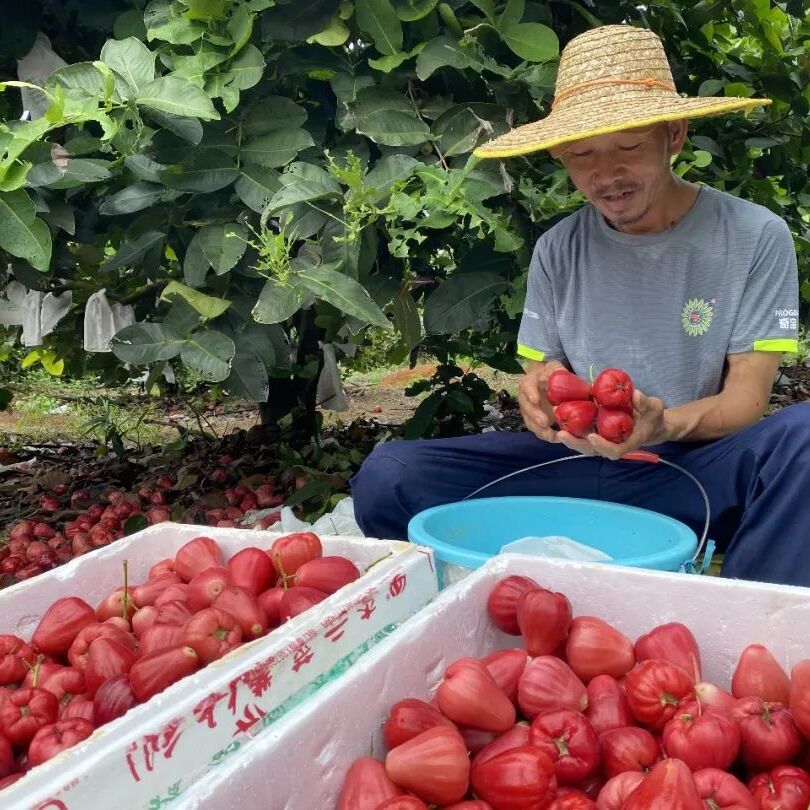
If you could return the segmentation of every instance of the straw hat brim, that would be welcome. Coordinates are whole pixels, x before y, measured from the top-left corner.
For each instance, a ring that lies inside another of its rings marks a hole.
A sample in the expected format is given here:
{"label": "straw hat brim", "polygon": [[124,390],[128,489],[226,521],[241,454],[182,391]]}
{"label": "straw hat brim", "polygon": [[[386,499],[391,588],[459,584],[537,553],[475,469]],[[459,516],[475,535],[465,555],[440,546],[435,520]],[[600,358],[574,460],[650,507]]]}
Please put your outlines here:
{"label": "straw hat brim", "polygon": [[474,149],[474,155],[481,158],[504,158],[524,155],[587,138],[668,121],[705,117],[769,105],[771,99],[725,98],[715,97],[697,98],[649,96],[639,93],[637,97],[607,98],[587,106],[575,105],[554,110],[545,119],[515,128],[501,136]]}

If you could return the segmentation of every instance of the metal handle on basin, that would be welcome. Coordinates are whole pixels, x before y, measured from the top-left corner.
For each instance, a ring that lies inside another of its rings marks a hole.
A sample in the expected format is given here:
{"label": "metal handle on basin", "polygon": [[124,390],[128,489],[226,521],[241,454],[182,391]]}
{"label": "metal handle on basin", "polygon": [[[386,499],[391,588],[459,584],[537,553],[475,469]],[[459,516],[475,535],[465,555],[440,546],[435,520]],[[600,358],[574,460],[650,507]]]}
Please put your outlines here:
{"label": "metal handle on basin", "polygon": [[[705,506],[705,519],[702,533],[693,560],[688,562],[696,563],[706,547],[710,525],[711,511],[709,497],[704,487],[694,475],[676,463],[667,460],[652,451],[638,450],[622,456],[620,460],[646,463],[663,464],[678,471],[690,479],[700,492]],[[526,472],[562,462],[593,457],[580,454],[571,455],[532,465],[522,468],[500,477],[482,486],[465,496],[462,500],[469,500],[483,491],[501,482]]]}

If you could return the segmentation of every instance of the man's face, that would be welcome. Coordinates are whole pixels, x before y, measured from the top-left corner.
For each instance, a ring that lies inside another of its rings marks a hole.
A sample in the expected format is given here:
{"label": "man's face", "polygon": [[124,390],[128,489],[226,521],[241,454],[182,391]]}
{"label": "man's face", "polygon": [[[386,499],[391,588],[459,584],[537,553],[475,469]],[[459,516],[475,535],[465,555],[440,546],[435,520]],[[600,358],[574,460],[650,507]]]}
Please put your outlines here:
{"label": "man's face", "polygon": [[552,151],[553,156],[561,160],[575,185],[600,212],[617,227],[643,225],[645,219],[661,200],[671,178],[670,158],[682,149],[687,127],[685,120],[592,137],[569,144]]}

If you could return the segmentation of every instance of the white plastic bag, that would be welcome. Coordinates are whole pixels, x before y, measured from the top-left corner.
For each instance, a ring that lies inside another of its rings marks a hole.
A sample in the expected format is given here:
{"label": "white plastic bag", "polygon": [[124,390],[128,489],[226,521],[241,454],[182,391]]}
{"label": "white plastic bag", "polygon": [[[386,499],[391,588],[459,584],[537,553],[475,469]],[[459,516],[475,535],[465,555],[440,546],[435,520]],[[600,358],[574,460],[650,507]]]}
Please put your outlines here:
{"label": "white plastic bag", "polygon": [[43,337],[41,320],[42,308],[42,303],[44,296],[43,292],[33,291],[29,291],[23,302],[22,313],[23,339],[23,345],[27,347],[38,346],[42,344],[42,337]]}
{"label": "white plastic bag", "polygon": [[122,304],[114,301],[111,305],[113,316],[113,322],[116,333],[124,328],[135,324],[135,312],[132,306]]}
{"label": "white plastic bag", "polygon": [[52,333],[59,322],[67,313],[72,305],[73,301],[73,295],[71,291],[66,291],[62,295],[58,296],[51,293],[46,294],[42,302],[41,311],[41,333],[43,337]]}
{"label": "white plastic bag", "polygon": [[322,408],[335,411],[344,411],[349,408],[342,384],[340,372],[336,358],[334,345],[330,343],[322,343],[321,347],[324,354],[324,364],[317,384],[316,399]]}
{"label": "white plastic bag", "polygon": [[294,514],[292,508],[286,507],[281,508],[281,520],[276,526],[281,532],[311,531],[317,534],[351,536],[364,536],[355,518],[352,497],[346,497],[340,501],[332,512],[324,515],[312,524],[299,520]]}
{"label": "white plastic bag", "polygon": [[110,342],[117,332],[125,327],[135,323],[134,311],[131,306],[125,306],[115,302],[111,304],[106,296],[106,290],[102,289],[90,296],[85,307],[84,328],[84,348],[86,352],[105,353],[111,351]]}
{"label": "white plastic bag", "polygon": [[0,299],[0,324],[10,326],[21,326],[23,323],[23,308],[27,293],[26,288],[19,281],[12,281],[7,286],[5,290],[5,297]]}
{"label": "white plastic bag", "polygon": [[[43,85],[47,77],[59,68],[64,67],[67,63],[53,51],[49,38],[43,32],[38,32],[36,39],[30,51],[23,57],[17,61],[17,71],[19,80],[39,85]],[[48,100],[41,91],[25,87],[20,90],[24,110],[28,111],[31,121],[41,118],[48,106]]]}
{"label": "white plastic bag", "polygon": [[570,560],[589,561],[609,561],[614,559],[599,549],[585,545],[565,536],[551,536],[535,537],[531,536],[518,539],[507,544],[500,549],[501,553],[517,553],[543,557],[552,557]]}

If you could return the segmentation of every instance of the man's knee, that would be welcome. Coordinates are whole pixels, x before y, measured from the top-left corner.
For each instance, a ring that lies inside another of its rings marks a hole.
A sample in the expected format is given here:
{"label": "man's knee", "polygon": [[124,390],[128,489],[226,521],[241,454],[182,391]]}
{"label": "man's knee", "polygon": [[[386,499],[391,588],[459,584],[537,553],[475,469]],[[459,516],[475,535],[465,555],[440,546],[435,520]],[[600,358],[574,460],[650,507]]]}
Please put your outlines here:
{"label": "man's knee", "polygon": [[767,417],[762,424],[766,432],[775,432],[788,435],[792,439],[798,442],[810,442],[810,403],[799,403],[779,410]]}
{"label": "man's knee", "polygon": [[395,513],[406,513],[409,509],[409,492],[413,498],[425,485],[425,479],[420,471],[419,454],[413,450],[415,442],[396,441],[377,446],[363,463],[350,482],[356,517],[361,528],[366,532],[381,524],[385,525]]}

